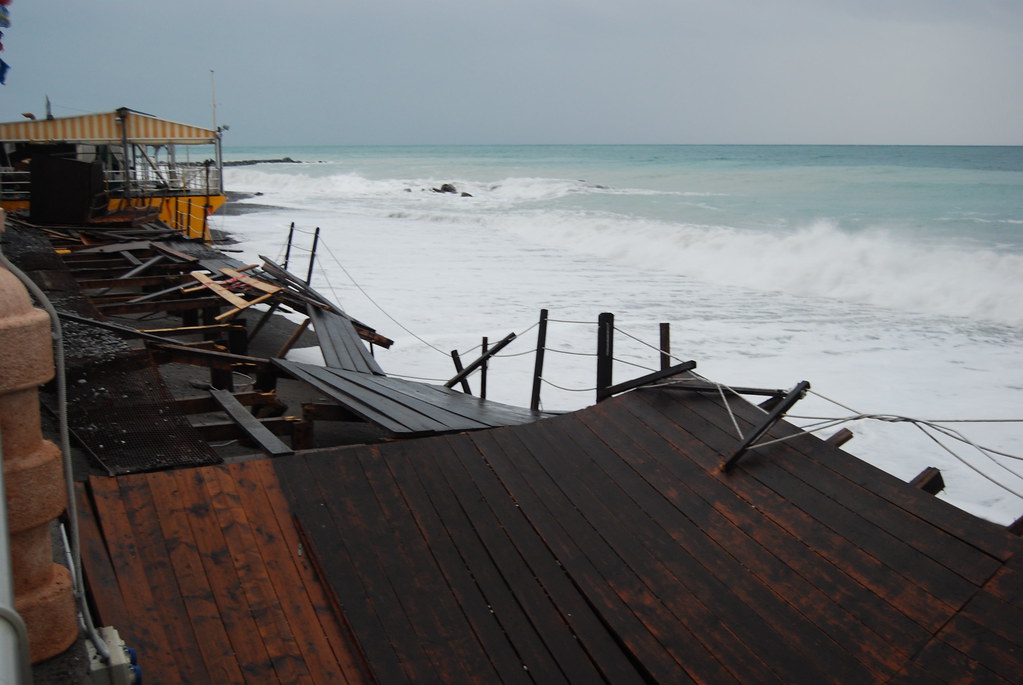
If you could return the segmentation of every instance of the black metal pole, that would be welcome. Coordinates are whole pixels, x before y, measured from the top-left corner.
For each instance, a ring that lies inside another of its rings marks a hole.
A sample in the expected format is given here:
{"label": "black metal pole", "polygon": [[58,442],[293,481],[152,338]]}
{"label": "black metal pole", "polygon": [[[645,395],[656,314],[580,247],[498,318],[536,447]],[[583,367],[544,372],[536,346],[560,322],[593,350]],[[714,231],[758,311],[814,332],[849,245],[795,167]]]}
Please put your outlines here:
{"label": "black metal pole", "polygon": [[548,309],[541,309],[538,330],[538,335],[534,373],[533,384],[531,396],[530,409],[533,411],[539,411],[541,385],[542,381],[548,314]]}
{"label": "black metal pole", "polygon": [[671,366],[670,341],[670,323],[660,323],[660,365],[662,370],[669,368]]}
{"label": "black metal pole", "polygon": [[294,222],[291,222],[288,237],[285,254],[283,262],[283,268],[286,270],[288,266],[292,244],[295,225]]}
{"label": "black metal pole", "polygon": [[315,227],[314,238],[309,260],[308,270],[306,282],[307,285],[311,285],[311,280],[313,273],[314,266],[320,231],[320,227]]}
{"label": "black metal pole", "polygon": [[[487,372],[489,364],[486,360],[480,367],[480,382],[481,386],[480,391],[480,397],[485,399],[487,395]],[[488,347],[488,336],[482,337],[481,350],[481,354],[483,357],[487,357]]]}
{"label": "black metal pole", "polygon": [[614,317],[613,313],[601,313],[598,320],[597,367],[596,391],[597,395],[596,401],[599,402],[605,398],[602,391],[612,385],[613,343]]}

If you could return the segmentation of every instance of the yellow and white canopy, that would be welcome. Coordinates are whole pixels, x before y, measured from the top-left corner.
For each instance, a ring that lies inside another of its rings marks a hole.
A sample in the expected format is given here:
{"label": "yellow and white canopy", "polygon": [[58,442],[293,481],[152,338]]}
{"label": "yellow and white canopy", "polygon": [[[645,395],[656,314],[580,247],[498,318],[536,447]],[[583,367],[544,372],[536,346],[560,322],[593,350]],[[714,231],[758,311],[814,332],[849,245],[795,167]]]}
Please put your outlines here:
{"label": "yellow and white canopy", "polygon": [[174,122],[125,109],[112,112],[39,120],[28,120],[0,124],[0,142],[15,143],[57,143],[116,144],[127,140],[130,144],[151,145],[180,144],[187,145],[210,144],[217,142],[218,133],[213,130]]}

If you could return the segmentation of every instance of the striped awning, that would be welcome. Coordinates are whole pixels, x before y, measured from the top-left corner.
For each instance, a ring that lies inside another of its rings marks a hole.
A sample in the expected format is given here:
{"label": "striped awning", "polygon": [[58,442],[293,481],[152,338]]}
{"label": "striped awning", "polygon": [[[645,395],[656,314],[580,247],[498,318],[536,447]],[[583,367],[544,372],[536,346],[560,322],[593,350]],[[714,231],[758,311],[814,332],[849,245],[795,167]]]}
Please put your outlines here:
{"label": "striped awning", "polygon": [[[123,109],[111,112],[31,121],[27,120],[0,124],[0,142],[37,143],[55,143],[59,142],[100,144],[107,143],[120,143],[125,136],[129,142],[144,144],[208,144],[216,141],[218,134],[212,130],[174,122]],[[122,133],[122,125],[126,126],[126,131]]]}

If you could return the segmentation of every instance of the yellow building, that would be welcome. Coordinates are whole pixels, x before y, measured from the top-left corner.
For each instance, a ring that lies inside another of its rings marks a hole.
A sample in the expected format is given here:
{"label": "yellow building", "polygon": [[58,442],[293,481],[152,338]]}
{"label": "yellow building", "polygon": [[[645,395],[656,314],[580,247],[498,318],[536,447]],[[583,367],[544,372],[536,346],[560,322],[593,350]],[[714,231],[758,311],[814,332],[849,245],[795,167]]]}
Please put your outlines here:
{"label": "yellow building", "polygon": [[0,123],[0,206],[10,211],[31,208],[34,193],[37,202],[45,193],[41,171],[55,163],[87,166],[89,180],[85,184],[91,207],[86,211],[103,213],[120,212],[128,208],[151,207],[158,210],[160,219],[192,238],[209,238],[208,217],[225,202],[222,174],[221,131],[177,123],[125,108],[116,111],[78,116]]}

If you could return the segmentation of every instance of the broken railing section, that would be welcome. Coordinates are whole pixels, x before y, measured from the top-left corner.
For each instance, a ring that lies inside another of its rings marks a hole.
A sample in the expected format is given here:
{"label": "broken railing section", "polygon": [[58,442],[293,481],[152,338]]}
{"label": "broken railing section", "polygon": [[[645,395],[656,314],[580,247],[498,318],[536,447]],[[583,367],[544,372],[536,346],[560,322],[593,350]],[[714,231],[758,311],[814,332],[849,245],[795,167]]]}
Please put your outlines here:
{"label": "broken railing section", "polygon": [[661,369],[625,382],[613,384],[614,338],[614,315],[610,313],[601,313],[598,319],[596,398],[598,403],[614,395],[657,382],[695,369],[697,365],[695,361],[688,361],[672,365],[668,342],[668,324],[661,324],[661,346],[660,351]]}
{"label": "broken railing section", "polygon": [[754,444],[758,440],[777,423],[794,404],[804,397],[810,386],[810,382],[803,380],[785,395],[781,399],[768,413],[761,422],[741,443],[721,465],[721,471],[728,472]]}
{"label": "broken railing section", "polygon": [[472,394],[466,379],[478,369],[481,374],[481,398],[486,398],[486,374],[488,361],[495,355],[516,339],[516,335],[513,331],[492,347],[489,347],[488,338],[483,338],[481,356],[464,368],[457,350],[452,350],[451,355],[457,371],[456,375],[445,383],[445,387],[451,388],[459,383],[466,394]]}

